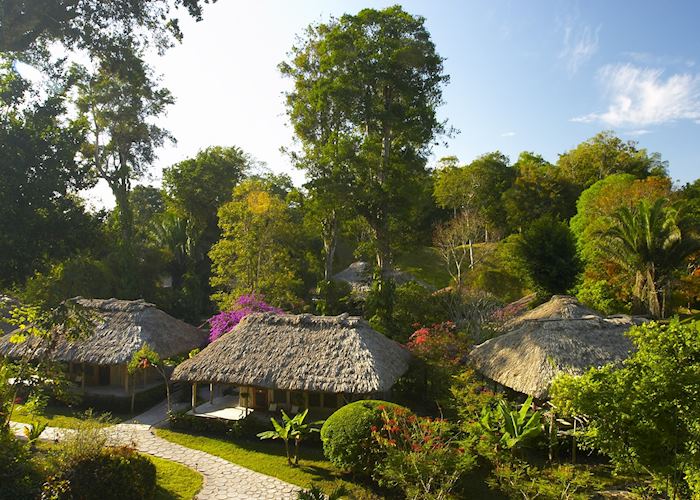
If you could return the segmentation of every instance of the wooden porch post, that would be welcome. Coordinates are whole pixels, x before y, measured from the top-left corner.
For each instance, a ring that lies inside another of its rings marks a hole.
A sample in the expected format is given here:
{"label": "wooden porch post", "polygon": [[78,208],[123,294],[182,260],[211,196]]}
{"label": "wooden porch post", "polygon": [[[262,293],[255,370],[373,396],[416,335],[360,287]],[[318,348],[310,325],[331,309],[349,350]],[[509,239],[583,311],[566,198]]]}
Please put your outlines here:
{"label": "wooden porch post", "polygon": [[215,384],[211,383],[209,385],[209,393],[210,391],[209,399],[209,403],[212,404],[213,404],[214,394],[214,385]]}
{"label": "wooden porch post", "polygon": [[85,369],[85,363],[81,363],[81,390],[84,394],[85,390],[85,376],[86,378]]}
{"label": "wooden porch post", "polygon": [[309,407],[309,398],[308,391],[304,391],[303,393],[304,403],[304,409],[308,409]]}
{"label": "wooden porch post", "polygon": [[192,385],[192,401],[191,399],[192,407],[192,414],[196,413],[197,392],[197,384],[195,381]]}
{"label": "wooden porch post", "polygon": [[129,376],[128,369],[125,365],[124,368],[124,389],[127,394],[129,393]]}

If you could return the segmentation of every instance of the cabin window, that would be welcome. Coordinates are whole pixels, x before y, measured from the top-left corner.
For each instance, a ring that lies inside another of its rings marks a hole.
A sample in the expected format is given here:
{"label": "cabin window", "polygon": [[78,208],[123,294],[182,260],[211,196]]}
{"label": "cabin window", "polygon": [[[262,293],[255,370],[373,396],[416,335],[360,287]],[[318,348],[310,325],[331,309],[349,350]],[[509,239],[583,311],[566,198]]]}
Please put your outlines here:
{"label": "cabin window", "polygon": [[309,392],[308,395],[308,403],[309,407],[314,407],[316,408],[321,407],[321,394],[317,392]]}

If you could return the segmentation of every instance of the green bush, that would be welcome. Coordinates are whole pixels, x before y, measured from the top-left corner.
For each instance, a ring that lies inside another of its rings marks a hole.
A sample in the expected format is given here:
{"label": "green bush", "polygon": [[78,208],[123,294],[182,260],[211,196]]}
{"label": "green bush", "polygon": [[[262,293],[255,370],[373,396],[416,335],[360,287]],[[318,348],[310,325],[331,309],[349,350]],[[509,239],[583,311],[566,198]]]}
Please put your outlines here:
{"label": "green bush", "polygon": [[61,474],[61,480],[54,479],[50,487],[60,486],[65,488],[65,480],[69,483],[70,497],[85,500],[139,500],[153,497],[156,485],[156,470],[154,465],[147,457],[138,454],[130,448],[122,447],[118,448],[106,448],[98,455],[74,463]]}
{"label": "green bush", "polygon": [[29,460],[30,456],[26,445],[17,439],[10,433],[8,429],[0,429],[0,498],[14,499],[18,500],[36,498],[33,490],[35,483],[36,475]]}
{"label": "green bush", "polygon": [[361,474],[369,474],[381,457],[379,447],[375,445],[372,435],[372,427],[378,427],[382,425],[382,408],[391,410],[402,407],[393,403],[374,400],[362,400],[347,405],[339,409],[327,419],[321,429],[321,437],[325,456],[337,467]]}

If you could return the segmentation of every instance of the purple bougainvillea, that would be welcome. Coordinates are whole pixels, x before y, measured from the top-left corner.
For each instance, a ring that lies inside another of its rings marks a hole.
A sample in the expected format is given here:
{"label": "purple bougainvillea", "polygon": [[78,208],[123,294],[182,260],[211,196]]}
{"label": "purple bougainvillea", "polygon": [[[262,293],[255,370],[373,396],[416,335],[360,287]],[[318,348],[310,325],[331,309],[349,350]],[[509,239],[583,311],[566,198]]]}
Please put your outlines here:
{"label": "purple bougainvillea", "polygon": [[210,327],[210,341],[214,341],[222,335],[232,330],[246,315],[256,312],[270,312],[276,314],[281,314],[285,311],[281,309],[270,305],[263,301],[263,295],[257,295],[252,293],[241,295],[235,302],[233,308],[229,311],[223,311],[215,315],[208,320]]}

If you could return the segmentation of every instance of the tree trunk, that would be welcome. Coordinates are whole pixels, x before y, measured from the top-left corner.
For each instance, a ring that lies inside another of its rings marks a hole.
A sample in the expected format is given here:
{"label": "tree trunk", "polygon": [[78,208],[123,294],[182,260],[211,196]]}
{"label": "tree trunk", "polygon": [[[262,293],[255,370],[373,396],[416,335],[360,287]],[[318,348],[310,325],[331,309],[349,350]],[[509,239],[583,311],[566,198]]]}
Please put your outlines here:
{"label": "tree trunk", "polygon": [[324,267],[324,278],[327,282],[330,280],[333,274],[333,264],[335,252],[337,244],[338,222],[337,214],[335,210],[331,210],[329,217],[324,220],[323,224]]}
{"label": "tree trunk", "polygon": [[285,449],[288,463],[288,465],[292,465],[291,457],[290,456],[289,445],[288,440],[285,439],[284,441],[285,445]]}
{"label": "tree trunk", "polygon": [[171,395],[170,390],[169,381],[163,370],[162,374],[165,381],[166,390],[167,410],[168,414],[170,414],[172,409],[171,400]]}
{"label": "tree trunk", "polygon": [[392,145],[392,132],[388,115],[390,113],[392,105],[392,90],[389,85],[385,85],[383,89],[384,105],[384,111],[385,115],[382,126],[382,150],[380,163],[377,174],[377,181],[382,198],[378,203],[379,207],[376,216],[376,223],[374,228],[377,241],[377,265],[382,279],[387,276],[391,268],[390,257],[390,240],[388,218],[388,207],[387,196],[385,190],[386,178],[389,168]]}
{"label": "tree trunk", "polygon": [[469,251],[470,265],[470,269],[473,269],[474,267],[473,245],[473,243],[471,239],[470,238],[468,243],[469,247]]}
{"label": "tree trunk", "polygon": [[650,314],[655,318],[661,318],[661,308],[659,300],[659,295],[654,278],[653,271],[651,270],[647,270],[646,275],[646,284],[648,305]]}
{"label": "tree trunk", "polygon": [[376,239],[376,261],[379,272],[382,279],[389,275],[391,269],[390,250],[389,232],[385,222],[382,219],[374,230]]}

